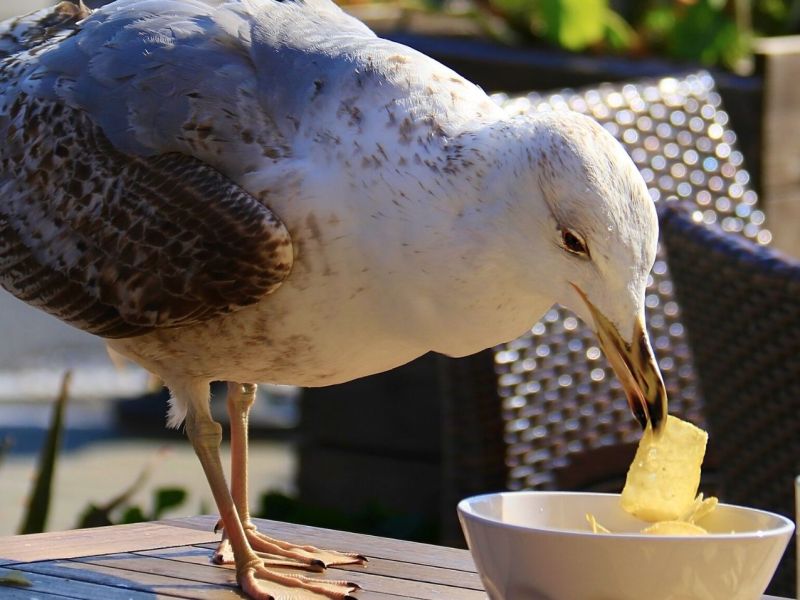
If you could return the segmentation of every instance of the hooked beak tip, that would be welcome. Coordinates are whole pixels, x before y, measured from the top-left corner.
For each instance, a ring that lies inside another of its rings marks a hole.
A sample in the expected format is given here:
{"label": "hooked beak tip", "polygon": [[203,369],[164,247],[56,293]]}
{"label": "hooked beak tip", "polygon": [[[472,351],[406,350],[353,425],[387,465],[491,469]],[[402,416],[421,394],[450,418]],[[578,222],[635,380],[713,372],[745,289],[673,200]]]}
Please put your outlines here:
{"label": "hooked beak tip", "polygon": [[626,358],[632,372],[635,383],[635,391],[638,397],[638,405],[644,413],[643,417],[637,416],[643,428],[647,428],[648,422],[654,431],[659,432],[665,423],[668,409],[668,399],[664,382],[657,364],[655,356],[650,345],[649,340],[643,321],[638,320],[634,328],[634,342],[631,346],[631,352]]}
{"label": "hooked beak tip", "polygon": [[633,332],[633,340],[629,343],[624,340],[615,326],[598,310],[578,287],[574,286],[588,307],[594,321],[597,334],[605,354],[623,386],[631,411],[644,429],[649,425],[658,433],[666,421],[668,400],[665,386],[651,346],[642,317],[636,320]]}

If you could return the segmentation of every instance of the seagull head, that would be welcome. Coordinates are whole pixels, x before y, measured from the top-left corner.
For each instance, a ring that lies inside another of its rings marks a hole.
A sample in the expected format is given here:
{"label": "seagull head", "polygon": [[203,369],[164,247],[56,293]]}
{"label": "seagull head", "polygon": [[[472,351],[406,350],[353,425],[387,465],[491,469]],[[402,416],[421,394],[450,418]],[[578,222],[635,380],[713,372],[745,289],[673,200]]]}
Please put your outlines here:
{"label": "seagull head", "polygon": [[547,289],[549,298],[572,310],[593,328],[609,361],[623,385],[632,412],[645,428],[649,422],[656,431],[665,420],[667,407],[666,391],[648,336],[644,319],[644,301],[648,275],[655,259],[658,234],[658,221],[653,202],[639,172],[620,144],[594,120],[576,113],[554,112],[517,118],[518,148],[524,148],[523,168],[516,178],[517,184],[507,191],[518,198],[513,218],[525,245],[537,257],[536,266],[526,265],[527,279],[532,278],[537,291]]}

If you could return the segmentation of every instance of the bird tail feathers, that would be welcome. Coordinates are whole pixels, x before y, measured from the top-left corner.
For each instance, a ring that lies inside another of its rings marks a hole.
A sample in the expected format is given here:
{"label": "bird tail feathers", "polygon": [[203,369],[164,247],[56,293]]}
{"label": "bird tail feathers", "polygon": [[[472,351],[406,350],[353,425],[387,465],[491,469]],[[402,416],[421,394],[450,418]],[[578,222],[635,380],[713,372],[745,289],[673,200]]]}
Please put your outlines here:
{"label": "bird tail feathers", "polygon": [[167,427],[173,429],[179,429],[185,420],[187,413],[187,403],[171,391],[169,402],[169,408],[167,418]]}

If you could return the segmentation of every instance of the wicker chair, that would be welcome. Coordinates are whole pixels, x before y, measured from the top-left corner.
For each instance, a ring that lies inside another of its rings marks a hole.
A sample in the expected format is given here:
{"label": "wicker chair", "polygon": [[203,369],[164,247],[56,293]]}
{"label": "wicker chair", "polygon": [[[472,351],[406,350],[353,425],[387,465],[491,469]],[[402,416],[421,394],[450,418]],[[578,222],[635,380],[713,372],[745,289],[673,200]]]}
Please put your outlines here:
{"label": "wicker chair", "polygon": [[[473,494],[504,489],[618,489],[639,434],[619,383],[599,349],[594,334],[570,312],[555,306],[527,335],[466,361],[441,360],[445,394],[443,517],[443,540],[455,544],[461,539],[452,509],[458,499]],[[509,112],[572,110],[592,115],[622,142],[642,173],[655,202],[692,200],[706,223],[718,222],[723,229],[765,245],[770,239],[754,192],[746,188],[749,179],[710,74],[702,73],[682,77],[625,84],[610,84],[582,91],[566,90],[550,95],[533,94],[514,98],[494,96]],[[703,426],[708,426],[692,357],[664,252],[660,247],[646,296],[648,327],[670,397],[670,411]]]}
{"label": "wicker chair", "polygon": [[[800,472],[800,263],[713,227],[702,225],[702,214],[690,209],[669,204],[660,207],[661,239],[665,246],[678,300],[691,345],[701,388],[709,433],[718,461],[719,493],[725,501],[752,506],[780,513],[790,518],[794,515],[793,480]],[[795,545],[791,544],[770,587],[772,593],[789,597],[794,586]]]}

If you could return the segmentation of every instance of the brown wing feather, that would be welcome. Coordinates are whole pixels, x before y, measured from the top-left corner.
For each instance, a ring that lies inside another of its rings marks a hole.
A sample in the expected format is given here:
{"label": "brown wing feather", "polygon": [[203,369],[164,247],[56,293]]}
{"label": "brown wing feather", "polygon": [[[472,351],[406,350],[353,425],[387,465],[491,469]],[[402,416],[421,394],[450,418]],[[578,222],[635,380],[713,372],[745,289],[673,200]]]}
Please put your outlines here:
{"label": "brown wing feather", "polygon": [[256,303],[285,280],[293,261],[290,235],[272,212],[241,188],[209,166],[189,156],[173,153],[150,158],[133,157],[117,152],[85,114],[57,103],[19,95],[7,115],[0,116],[0,211],[0,284],[14,295],[82,329],[107,337],[130,337],[156,328],[189,325]]}

